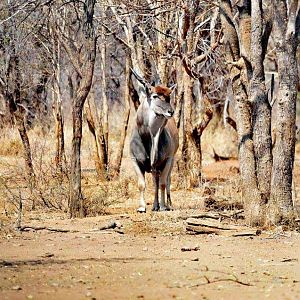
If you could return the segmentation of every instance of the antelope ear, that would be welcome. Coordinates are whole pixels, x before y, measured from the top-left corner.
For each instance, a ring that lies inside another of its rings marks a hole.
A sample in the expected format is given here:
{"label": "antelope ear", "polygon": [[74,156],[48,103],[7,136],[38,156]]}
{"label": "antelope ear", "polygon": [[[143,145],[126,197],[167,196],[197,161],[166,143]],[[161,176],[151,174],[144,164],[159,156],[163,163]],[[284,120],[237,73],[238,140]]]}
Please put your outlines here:
{"label": "antelope ear", "polygon": [[173,94],[177,86],[177,84],[173,84],[170,88],[171,90],[171,94]]}

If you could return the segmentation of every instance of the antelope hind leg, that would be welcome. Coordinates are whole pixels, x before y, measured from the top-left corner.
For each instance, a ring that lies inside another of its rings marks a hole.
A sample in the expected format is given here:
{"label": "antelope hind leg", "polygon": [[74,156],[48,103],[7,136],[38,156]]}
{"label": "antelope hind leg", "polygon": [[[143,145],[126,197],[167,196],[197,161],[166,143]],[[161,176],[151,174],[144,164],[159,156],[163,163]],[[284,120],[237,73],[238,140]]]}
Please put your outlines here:
{"label": "antelope hind leg", "polygon": [[138,187],[140,192],[139,207],[137,210],[137,212],[141,213],[145,213],[146,211],[146,204],[144,199],[145,183],[145,172],[141,170],[136,160],[133,160],[133,163],[136,174],[138,178]]}
{"label": "antelope hind leg", "polygon": [[[168,177],[170,173],[172,166],[173,162],[173,158],[169,158],[167,161],[165,166],[163,170],[160,175],[159,182],[161,192],[160,207],[160,211],[172,210],[170,209],[172,208],[168,205],[168,201],[167,204],[166,206],[165,199],[165,195],[166,187],[168,186],[167,181],[168,183]],[[169,194],[169,191],[166,192]]]}

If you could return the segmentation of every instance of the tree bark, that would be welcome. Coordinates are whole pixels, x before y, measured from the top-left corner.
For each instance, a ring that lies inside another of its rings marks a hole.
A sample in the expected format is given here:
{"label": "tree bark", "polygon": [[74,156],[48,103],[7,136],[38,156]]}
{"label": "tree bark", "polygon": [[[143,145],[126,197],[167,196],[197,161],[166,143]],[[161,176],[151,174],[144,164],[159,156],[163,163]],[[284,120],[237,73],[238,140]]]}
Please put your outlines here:
{"label": "tree bark", "polygon": [[253,138],[252,115],[252,103],[249,101],[247,92],[248,88],[249,76],[251,79],[251,67],[249,70],[249,62],[247,58],[250,52],[250,43],[251,23],[249,5],[249,1],[244,1],[243,6],[239,7],[243,15],[243,20],[240,24],[239,32],[236,31],[238,29],[234,23],[234,18],[232,14],[232,8],[229,1],[220,0],[220,8],[222,13],[221,18],[222,26],[224,30],[225,43],[227,51],[226,60],[231,63],[228,64],[233,93],[235,98],[235,105],[236,121],[238,137],[240,172],[242,180],[243,202],[245,206],[245,212],[248,223],[252,225],[256,225],[261,223],[260,214],[261,195],[258,186],[258,182],[256,174],[256,167]]}
{"label": "tree bark", "polygon": [[103,131],[103,127],[101,121],[100,121],[94,93],[92,93],[88,100],[85,111],[88,125],[90,131],[94,137],[96,153],[95,154],[95,164],[98,177],[100,181],[104,181],[108,179],[108,171],[107,167],[108,155],[106,151],[106,145],[104,136]]}
{"label": "tree bark", "polygon": [[[71,160],[70,183],[70,194],[69,209],[71,218],[78,217],[84,217],[86,213],[84,206],[81,188],[81,163],[80,159],[82,132],[82,112],[85,101],[91,88],[93,78],[96,53],[96,43],[97,39],[94,37],[92,25],[93,20],[92,19],[95,0],[86,0],[85,13],[86,22],[84,24],[82,33],[83,45],[83,49],[76,53],[69,53],[69,55],[81,55],[82,51],[84,56],[82,60],[83,64],[80,68],[79,72],[81,77],[78,88],[73,99],[73,108],[72,112],[73,126],[72,153]],[[65,42],[64,47],[68,47]]]}
{"label": "tree bark", "polygon": [[[251,219],[249,220],[251,224],[263,224],[265,220],[265,215],[266,203],[268,202],[270,194],[272,159],[271,120],[271,107],[268,101],[268,97],[265,84],[264,61],[265,53],[266,49],[263,48],[263,19],[262,2],[261,0],[254,0],[251,4],[251,54],[252,76],[249,89],[250,93],[250,101],[253,106],[252,118],[254,150],[255,162],[256,176],[261,197],[253,198],[249,203],[248,211],[251,212]],[[264,38],[268,39],[269,35]]]}
{"label": "tree bark", "polygon": [[279,87],[276,104],[277,112],[275,124],[276,130],[276,140],[273,151],[273,164],[271,186],[271,195],[268,216],[269,223],[274,224],[291,221],[293,214],[292,185],[293,171],[295,151],[296,111],[297,89],[299,80],[298,75],[296,55],[297,45],[297,33],[295,29],[296,16],[300,13],[297,9],[297,1],[291,1],[289,9],[289,15],[287,18],[287,2],[275,0],[274,3],[275,12],[274,25],[274,31],[276,43],[276,50],[278,62]]}
{"label": "tree bark", "polygon": [[30,144],[25,124],[23,114],[20,112],[16,112],[15,115],[15,119],[18,130],[24,149],[23,155],[25,162],[25,167],[26,173],[29,178],[33,180],[35,176],[32,160],[32,157]]}

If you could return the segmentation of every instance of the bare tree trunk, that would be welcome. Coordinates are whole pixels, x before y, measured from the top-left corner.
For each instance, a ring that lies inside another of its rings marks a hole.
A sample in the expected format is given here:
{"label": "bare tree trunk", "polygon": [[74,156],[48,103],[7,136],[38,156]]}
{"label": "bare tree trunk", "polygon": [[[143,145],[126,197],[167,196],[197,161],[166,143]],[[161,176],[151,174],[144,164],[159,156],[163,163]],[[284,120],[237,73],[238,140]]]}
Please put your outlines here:
{"label": "bare tree trunk", "polygon": [[100,66],[101,80],[101,94],[102,106],[101,123],[103,130],[103,135],[101,143],[101,148],[102,146],[101,152],[106,155],[102,155],[102,162],[105,170],[108,171],[108,138],[109,134],[108,117],[108,101],[106,93],[106,76],[105,72],[106,66],[105,62],[106,60],[106,49],[104,35],[103,33],[103,38],[100,53],[101,51],[101,62]]}
{"label": "bare tree trunk", "polygon": [[261,0],[253,0],[251,7],[251,24],[252,28],[251,33],[251,53],[252,75],[249,88],[250,92],[250,101],[253,105],[252,119],[255,165],[258,188],[260,192],[260,197],[253,197],[248,203],[247,208],[250,224],[262,224],[265,222],[266,204],[269,200],[271,179],[272,161],[271,120],[271,108],[269,103],[265,85],[264,60],[266,49],[263,45],[263,38],[267,40],[271,31],[265,31],[266,36],[263,36],[263,18],[262,4]]}
{"label": "bare tree trunk", "polygon": [[63,161],[65,161],[65,157],[64,136],[64,123],[62,111],[62,104],[60,94],[60,89],[58,85],[58,83],[55,83],[54,89],[55,89],[54,95],[55,103],[55,118],[56,122],[55,129],[56,143],[55,164],[57,169],[61,174],[63,171]]}
{"label": "bare tree trunk", "polygon": [[113,176],[115,177],[119,176],[120,172],[123,154],[125,141],[127,133],[129,117],[130,115],[130,95],[129,91],[130,75],[130,70],[129,65],[130,63],[129,58],[126,58],[125,75],[125,80],[124,101],[125,107],[124,112],[124,116],[123,123],[121,129],[122,130],[120,136],[119,144],[115,161],[115,163],[113,167],[113,172],[114,172]]}
{"label": "bare tree trunk", "polygon": [[[182,128],[183,132],[182,141],[182,149],[181,153],[182,157],[182,161],[186,164],[188,163],[190,156],[189,158],[188,139],[188,132],[191,132],[192,128],[192,111],[193,91],[192,93],[193,88],[193,84],[192,79],[188,74],[184,72],[184,82],[183,103],[182,111],[183,121]],[[189,169],[187,165],[185,166]]]}
{"label": "bare tree trunk", "polygon": [[295,129],[297,89],[299,80],[298,75],[296,55],[297,43],[297,36],[299,28],[295,28],[296,17],[299,12],[297,5],[298,1],[291,1],[289,4],[289,15],[287,19],[287,3],[284,1],[274,1],[275,12],[274,25],[274,31],[276,42],[276,50],[278,61],[279,86],[277,100],[275,104],[277,108],[277,112],[275,124],[276,130],[276,140],[273,151],[273,164],[271,186],[271,195],[268,218],[269,222],[275,224],[282,222],[289,222],[293,216],[292,184],[295,150]]}
{"label": "bare tree trunk", "polygon": [[25,168],[27,176],[31,179],[34,179],[35,175],[32,161],[32,157],[30,144],[24,120],[23,114],[21,112],[17,112],[16,111],[15,116],[16,123],[18,130],[24,149],[23,155],[25,162]]}
{"label": "bare tree trunk", "polygon": [[64,125],[61,107],[61,103],[57,103],[56,114],[56,151],[55,160],[56,166],[60,173],[62,173],[63,169],[63,161],[65,161],[65,156],[64,137]]}
{"label": "bare tree trunk", "polygon": [[81,189],[81,165],[80,156],[81,150],[82,128],[82,105],[85,99],[79,99],[77,96],[74,100],[72,115],[73,125],[72,153],[71,164],[70,189],[70,199],[69,208],[71,217],[84,217],[85,213],[83,203],[83,199]]}
{"label": "bare tree trunk", "polygon": [[220,8],[222,13],[221,20],[224,33],[228,65],[231,80],[232,88],[235,99],[235,109],[239,148],[239,155],[240,171],[242,180],[243,200],[245,206],[246,216],[248,223],[254,225],[263,222],[260,218],[260,209],[261,199],[256,172],[256,165],[254,149],[252,119],[252,105],[248,98],[248,84],[251,71],[249,67],[249,57],[251,42],[251,21],[249,0],[243,1],[243,7],[239,7],[242,13],[239,32],[236,31],[237,29],[234,24],[234,18],[232,14],[232,9],[230,1],[220,0]]}
{"label": "bare tree trunk", "polygon": [[107,180],[108,178],[108,174],[107,165],[104,163],[107,162],[107,156],[104,137],[103,132],[103,128],[101,123],[99,119],[98,110],[95,101],[95,96],[93,92],[88,100],[88,102],[85,108],[86,117],[89,129],[92,134],[94,138],[95,144],[95,164],[98,177],[100,181]]}
{"label": "bare tree trunk", "polygon": [[66,164],[65,150],[64,141],[64,121],[62,111],[61,88],[60,89],[61,77],[60,73],[61,45],[59,41],[58,41],[52,28],[50,26],[50,34],[52,38],[53,50],[52,59],[53,77],[53,89],[52,96],[54,104],[54,112],[56,124],[55,125],[56,147],[55,159],[55,163],[57,170],[61,175],[63,171],[63,160]]}
{"label": "bare tree trunk", "polygon": [[[85,22],[83,28],[82,36],[84,45],[80,52],[85,51],[83,60],[83,64],[80,71],[81,75],[81,79],[75,96],[73,99],[73,109],[72,113],[73,121],[73,128],[72,151],[71,163],[70,186],[70,200],[69,204],[70,216],[71,218],[78,217],[84,217],[86,212],[85,212],[81,188],[81,164],[80,157],[82,133],[82,112],[84,105],[84,103],[88,95],[91,88],[93,78],[96,53],[96,43],[97,39],[94,37],[93,28],[93,18],[92,18],[94,10],[95,0],[85,0]],[[65,43],[66,50],[69,50],[69,56],[71,53],[67,44]],[[77,56],[81,54],[77,52]]]}

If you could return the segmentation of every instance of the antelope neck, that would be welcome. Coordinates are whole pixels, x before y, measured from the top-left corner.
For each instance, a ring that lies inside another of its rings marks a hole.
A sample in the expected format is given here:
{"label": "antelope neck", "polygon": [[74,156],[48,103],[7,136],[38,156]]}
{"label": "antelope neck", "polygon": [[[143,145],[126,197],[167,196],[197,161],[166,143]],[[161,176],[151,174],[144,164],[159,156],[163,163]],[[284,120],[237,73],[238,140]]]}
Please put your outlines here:
{"label": "antelope neck", "polygon": [[167,122],[167,120],[164,116],[160,115],[157,115],[150,107],[147,102],[148,110],[148,125],[147,123],[151,136],[152,144],[150,156],[151,164],[151,166],[155,165],[156,162],[158,158],[158,150],[159,138],[162,131]]}

